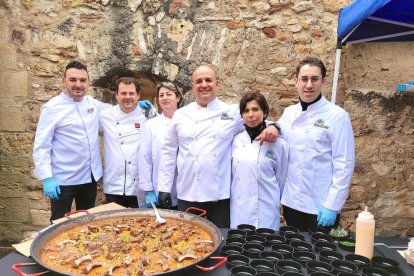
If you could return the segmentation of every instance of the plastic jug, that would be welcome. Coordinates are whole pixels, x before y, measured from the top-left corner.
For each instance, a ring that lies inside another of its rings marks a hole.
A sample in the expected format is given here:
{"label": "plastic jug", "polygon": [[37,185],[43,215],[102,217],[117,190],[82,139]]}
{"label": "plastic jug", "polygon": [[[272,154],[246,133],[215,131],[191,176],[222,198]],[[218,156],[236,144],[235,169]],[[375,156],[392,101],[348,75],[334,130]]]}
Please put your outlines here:
{"label": "plastic jug", "polygon": [[374,217],[368,210],[368,206],[364,209],[366,210],[359,213],[356,222],[356,239],[355,254],[361,255],[366,257],[370,259],[373,257],[374,242],[375,230],[375,222]]}

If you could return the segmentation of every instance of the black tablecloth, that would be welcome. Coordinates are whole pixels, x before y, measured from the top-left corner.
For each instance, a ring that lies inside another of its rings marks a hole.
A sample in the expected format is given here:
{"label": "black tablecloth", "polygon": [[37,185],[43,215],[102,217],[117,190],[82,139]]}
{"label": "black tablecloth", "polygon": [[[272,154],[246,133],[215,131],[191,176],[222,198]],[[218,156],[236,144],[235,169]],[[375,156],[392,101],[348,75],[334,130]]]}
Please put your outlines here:
{"label": "black tablecloth", "polygon": [[[409,239],[376,237],[375,242],[377,244],[374,248],[374,255],[387,257],[399,262],[399,272],[391,275],[414,276],[414,267],[408,264],[397,251],[398,249],[386,247],[389,246],[397,246],[406,247]],[[32,258],[28,258],[17,252],[12,252],[0,260],[0,276],[13,276],[18,275],[12,271],[11,266],[16,263],[32,263],[34,262]],[[225,264],[213,271],[205,272],[201,271],[194,267],[181,273],[175,273],[171,275],[200,276],[225,276],[230,275],[230,271]],[[21,267],[21,270],[26,273],[37,273],[45,270],[40,267],[41,266],[36,265],[34,266]],[[218,262],[215,260],[207,260],[202,263],[203,266],[211,266]],[[220,229],[225,239],[228,229]],[[350,253],[338,248],[338,252],[346,255]],[[213,255],[220,256],[221,252],[221,248]],[[310,236],[306,233],[300,233],[306,236],[307,240]],[[49,273],[45,275],[56,275],[53,273]],[[379,243],[383,243],[386,245],[378,245]]]}

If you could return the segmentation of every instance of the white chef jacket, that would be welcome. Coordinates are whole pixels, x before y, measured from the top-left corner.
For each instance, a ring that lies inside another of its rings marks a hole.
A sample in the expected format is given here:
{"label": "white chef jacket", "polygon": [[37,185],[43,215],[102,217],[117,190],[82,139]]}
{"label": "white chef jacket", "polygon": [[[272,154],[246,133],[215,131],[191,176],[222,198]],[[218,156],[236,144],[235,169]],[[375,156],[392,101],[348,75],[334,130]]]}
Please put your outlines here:
{"label": "white chef jacket", "polygon": [[102,111],[100,115],[100,129],[103,133],[104,151],[104,164],[103,191],[108,194],[123,195],[136,195],[135,191],[135,187],[138,183],[138,150],[140,142],[141,128],[143,124],[147,119],[144,114],[144,110],[138,106],[134,110],[129,113],[125,113],[120,109],[119,104],[110,108]]}
{"label": "white chef jacket", "polygon": [[91,172],[97,182],[102,175],[102,167],[99,146],[99,137],[98,133],[99,123],[99,111],[110,106],[92,98],[86,95],[79,103],[63,93],[53,98],[42,106],[39,121],[37,126],[33,152],[33,157],[35,165],[34,175],[40,180],[53,176],[59,185],[77,185],[91,182]]}
{"label": "white chef jacket", "polygon": [[280,200],[283,190],[287,171],[288,159],[288,144],[280,135],[274,144],[265,142],[262,146],[258,141],[251,142],[250,135],[245,131],[235,136],[233,141],[232,152],[232,178],[230,204],[230,228],[236,228],[240,224],[249,224],[253,225],[257,228],[271,228],[278,232],[280,224]]}
{"label": "white chef jacket", "polygon": [[287,177],[281,201],[283,205],[305,213],[316,214],[321,206],[336,211],[340,211],[346,200],[349,192],[349,187],[355,163],[354,137],[349,114],[341,108],[329,102],[323,95],[320,100],[308,106],[307,110],[303,111],[300,103],[287,107],[279,121],[284,136],[287,140],[290,147]]}
{"label": "white chef jacket", "polygon": [[194,102],[176,111],[173,116],[171,125],[168,129],[164,145],[161,151],[161,155],[158,186],[158,190],[164,192],[170,192],[174,181],[176,166],[178,171],[177,180],[177,197],[182,200],[194,202],[202,202],[223,200],[230,198],[231,172],[231,146],[234,135],[242,131],[244,127],[237,105],[229,105],[216,98],[204,108]]}
{"label": "white chef jacket", "polygon": [[[158,177],[160,157],[161,149],[164,143],[168,127],[171,123],[171,119],[162,114],[146,122],[145,123],[142,128],[142,132],[140,142],[138,158],[139,170],[139,176],[138,193],[141,199],[144,194],[145,196],[145,191],[153,191],[158,197]],[[172,202],[172,206],[177,206],[176,177],[176,173],[173,182],[171,194]],[[145,206],[145,201],[141,203]]]}

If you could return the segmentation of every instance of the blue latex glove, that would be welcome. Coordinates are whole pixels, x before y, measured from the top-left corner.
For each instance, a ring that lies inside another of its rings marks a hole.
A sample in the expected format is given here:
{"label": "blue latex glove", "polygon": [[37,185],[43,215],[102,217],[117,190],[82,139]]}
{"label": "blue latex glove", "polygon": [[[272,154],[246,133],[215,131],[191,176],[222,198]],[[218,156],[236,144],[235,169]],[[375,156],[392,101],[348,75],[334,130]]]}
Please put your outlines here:
{"label": "blue latex glove", "polygon": [[319,207],[317,218],[318,226],[328,227],[326,226],[331,226],[335,223],[337,215],[337,212],[326,208],[324,207]]}
{"label": "blue latex glove", "polygon": [[151,202],[152,201],[155,205],[158,204],[156,195],[155,195],[154,191],[147,191],[145,194],[145,198],[146,206],[147,208],[151,208],[152,207]]}
{"label": "blue latex glove", "polygon": [[149,109],[151,106],[151,102],[148,100],[141,100],[143,101],[138,101],[138,106],[144,109]]}
{"label": "blue latex glove", "polygon": [[47,178],[43,179],[43,190],[45,195],[51,199],[55,200],[59,200],[59,198],[58,194],[60,194],[61,193],[59,184],[56,181],[53,177],[49,177],[51,178]]}

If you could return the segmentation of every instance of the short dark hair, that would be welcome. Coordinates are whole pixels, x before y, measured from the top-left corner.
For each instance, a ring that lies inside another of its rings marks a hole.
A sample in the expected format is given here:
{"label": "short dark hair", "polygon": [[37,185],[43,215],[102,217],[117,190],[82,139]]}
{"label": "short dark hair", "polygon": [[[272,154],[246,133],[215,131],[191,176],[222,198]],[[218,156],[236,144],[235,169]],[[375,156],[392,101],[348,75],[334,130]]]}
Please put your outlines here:
{"label": "short dark hair", "polygon": [[307,65],[313,66],[317,66],[321,69],[322,77],[323,79],[324,77],[325,79],[327,70],[324,64],[319,58],[313,57],[307,56],[309,57],[306,57],[299,62],[296,67],[296,71],[295,74],[296,78],[298,78],[299,72],[302,66]]}
{"label": "short dark hair", "polygon": [[180,107],[182,102],[183,102],[183,98],[182,89],[180,88],[175,84],[171,82],[160,82],[160,83],[156,85],[156,97],[159,98],[159,93],[160,89],[164,87],[165,88],[173,92],[180,100],[177,105],[178,109]]}
{"label": "short dark hair", "polygon": [[70,69],[73,68],[77,69],[84,70],[88,73],[87,66],[80,62],[76,60],[74,60],[72,61],[66,65],[64,73],[64,76],[66,76],[66,72]]}
{"label": "short dark hair", "polygon": [[264,114],[264,119],[266,119],[269,113],[269,107],[265,97],[264,96],[264,95],[259,92],[250,92],[246,94],[241,98],[239,106],[240,110],[240,114],[242,115],[246,107],[247,103],[252,101],[255,100],[259,105]]}
{"label": "short dark hair", "polygon": [[119,87],[120,83],[126,84],[127,85],[134,84],[136,89],[137,93],[140,93],[140,85],[137,79],[130,77],[124,77],[117,79],[115,83],[116,85],[116,92],[120,91],[119,90]]}

